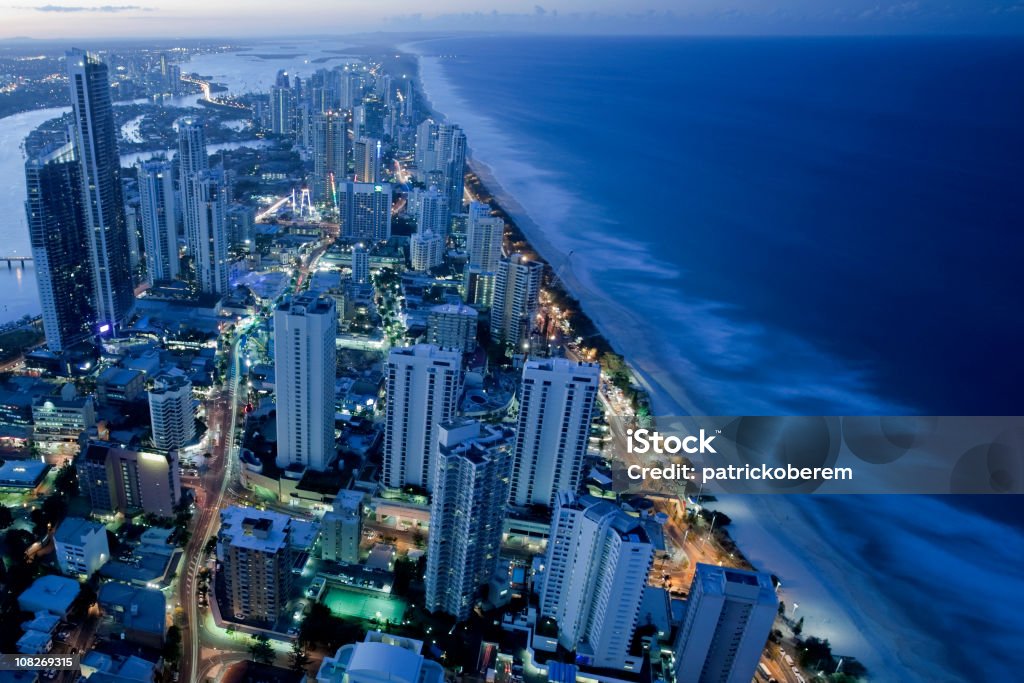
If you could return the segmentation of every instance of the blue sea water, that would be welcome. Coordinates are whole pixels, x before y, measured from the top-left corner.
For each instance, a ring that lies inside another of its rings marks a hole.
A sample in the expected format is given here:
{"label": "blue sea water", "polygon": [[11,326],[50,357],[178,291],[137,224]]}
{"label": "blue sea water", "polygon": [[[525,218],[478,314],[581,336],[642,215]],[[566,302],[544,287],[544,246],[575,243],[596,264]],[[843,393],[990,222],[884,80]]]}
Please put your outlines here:
{"label": "blue sea water", "polygon": [[718,414],[895,412],[901,410],[937,414],[1020,414],[1024,403],[1018,384],[1024,376],[1024,318],[1020,314],[1024,153],[1024,41],[996,39],[829,39],[481,38],[420,43],[422,53],[442,55],[440,66],[468,107],[485,113],[498,131],[514,136],[520,159],[545,173],[545,185],[558,185],[566,202],[553,243],[571,256],[573,272],[589,271],[594,287],[663,329],[665,339],[650,350],[685,366],[692,402]]}
{"label": "blue sea water", "polygon": [[[1021,414],[1024,377],[1021,256],[1024,252],[1024,40],[963,38],[717,39],[515,37],[476,36],[418,42],[423,85],[435,108],[466,128],[475,163],[614,342],[642,371],[661,404],[709,414]],[[782,575],[788,592],[806,604],[809,629],[869,663],[874,680],[964,681],[1015,677],[1023,664],[1012,654],[1023,637],[1024,506],[1019,498],[886,496],[731,500],[735,536],[757,565]]]}

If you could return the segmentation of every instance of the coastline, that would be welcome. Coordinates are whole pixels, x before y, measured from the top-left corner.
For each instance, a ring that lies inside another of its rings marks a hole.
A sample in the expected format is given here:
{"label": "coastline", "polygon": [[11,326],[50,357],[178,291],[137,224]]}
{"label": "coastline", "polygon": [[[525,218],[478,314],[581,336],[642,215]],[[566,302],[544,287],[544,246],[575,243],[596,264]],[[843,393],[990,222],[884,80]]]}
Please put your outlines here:
{"label": "coastline", "polygon": [[[798,617],[805,617],[804,635],[829,639],[836,653],[858,658],[868,670],[868,680],[886,680],[889,675],[904,680],[961,680],[946,667],[938,639],[904,612],[904,605],[879,601],[869,604],[863,598],[878,593],[877,588],[856,563],[864,558],[836,551],[833,531],[806,519],[807,506],[793,500],[752,501],[733,496],[711,506],[733,516],[735,523],[721,532],[737,549],[738,555],[749,565],[776,575],[784,582],[780,598],[788,603],[801,602]],[[621,308],[590,284],[586,273],[564,267],[570,255],[557,248],[541,226],[497,178],[493,169],[474,151],[471,137],[466,161],[472,176],[466,179],[484,190],[493,208],[505,218],[512,236],[521,236],[525,246],[551,267],[564,290],[578,302],[578,307],[607,346],[624,357],[638,383],[648,394],[654,415],[701,414],[677,379],[657,370],[657,344],[646,336],[633,333],[651,323]],[[424,56],[411,43],[398,48],[416,57],[419,80],[417,91],[431,114],[441,119],[464,122],[469,104],[460,101],[451,115],[446,115],[429,91],[422,72]],[[785,533],[786,520],[802,520],[807,536]],[[617,320],[613,328],[601,326],[600,320]],[[462,100],[448,83],[449,97]],[[886,635],[895,632],[910,636],[897,639]],[[466,131],[472,136],[477,130],[472,126]]]}

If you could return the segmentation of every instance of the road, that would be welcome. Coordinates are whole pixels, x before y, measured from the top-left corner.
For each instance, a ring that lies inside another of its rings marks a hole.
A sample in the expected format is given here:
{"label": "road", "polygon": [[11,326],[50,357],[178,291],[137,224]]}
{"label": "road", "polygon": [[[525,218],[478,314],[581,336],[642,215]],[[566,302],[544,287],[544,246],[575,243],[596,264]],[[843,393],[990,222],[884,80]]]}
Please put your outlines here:
{"label": "road", "polygon": [[219,514],[234,462],[234,437],[238,414],[238,403],[235,399],[240,375],[238,345],[242,335],[236,335],[229,352],[229,369],[226,385],[213,395],[207,405],[208,433],[220,435],[209,450],[211,457],[207,459],[205,472],[201,472],[199,485],[195,487],[196,505],[192,535],[186,547],[182,561],[184,568],[178,586],[178,604],[184,612],[185,623],[182,629],[182,653],[179,681],[199,680],[192,677],[199,669],[200,637],[198,595],[198,573],[205,563],[205,546],[219,524]]}

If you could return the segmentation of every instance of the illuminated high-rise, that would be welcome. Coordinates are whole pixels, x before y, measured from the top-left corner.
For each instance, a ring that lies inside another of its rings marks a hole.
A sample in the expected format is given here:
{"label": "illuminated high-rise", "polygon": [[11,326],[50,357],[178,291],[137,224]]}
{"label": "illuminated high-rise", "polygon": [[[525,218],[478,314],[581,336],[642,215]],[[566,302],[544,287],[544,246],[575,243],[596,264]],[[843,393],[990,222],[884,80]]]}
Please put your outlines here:
{"label": "illuminated high-rise", "polygon": [[92,259],[82,257],[88,253],[87,225],[82,203],[80,166],[74,156],[74,146],[67,144],[28,161],[25,167],[27,192],[26,209],[32,253],[36,270],[44,330],[49,350],[59,353],[67,347],[88,337],[93,333],[96,314],[93,301]]}
{"label": "illuminated high-rise", "polygon": [[343,112],[329,111],[315,114],[313,118],[313,162],[314,170],[311,190],[314,201],[335,207],[337,199],[336,187],[346,181],[347,171],[346,151],[347,135],[347,127],[346,118]]}
{"label": "illuminated high-rise", "polygon": [[107,67],[97,56],[80,50],[73,50],[66,55],[74,122],[73,128],[76,157],[80,166],[82,201],[86,219],[88,255],[90,261],[97,321],[101,332],[112,331],[127,323],[134,309],[134,298],[120,169],[120,162]]}
{"label": "illuminated high-rise", "polygon": [[175,191],[173,167],[168,160],[155,159],[137,164],[137,171],[143,239],[146,255],[147,276],[150,283],[159,280],[177,279],[180,274],[180,267],[178,243],[177,215],[179,211],[177,195]]}

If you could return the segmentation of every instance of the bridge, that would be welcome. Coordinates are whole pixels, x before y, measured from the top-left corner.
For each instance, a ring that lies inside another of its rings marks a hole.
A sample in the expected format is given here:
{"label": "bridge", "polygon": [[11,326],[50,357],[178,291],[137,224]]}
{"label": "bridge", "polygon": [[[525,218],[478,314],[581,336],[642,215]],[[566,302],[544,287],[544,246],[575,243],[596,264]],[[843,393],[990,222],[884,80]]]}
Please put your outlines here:
{"label": "bridge", "polygon": [[5,261],[9,269],[11,269],[13,263],[20,263],[23,270],[26,262],[34,261],[31,256],[0,256],[0,261]]}

